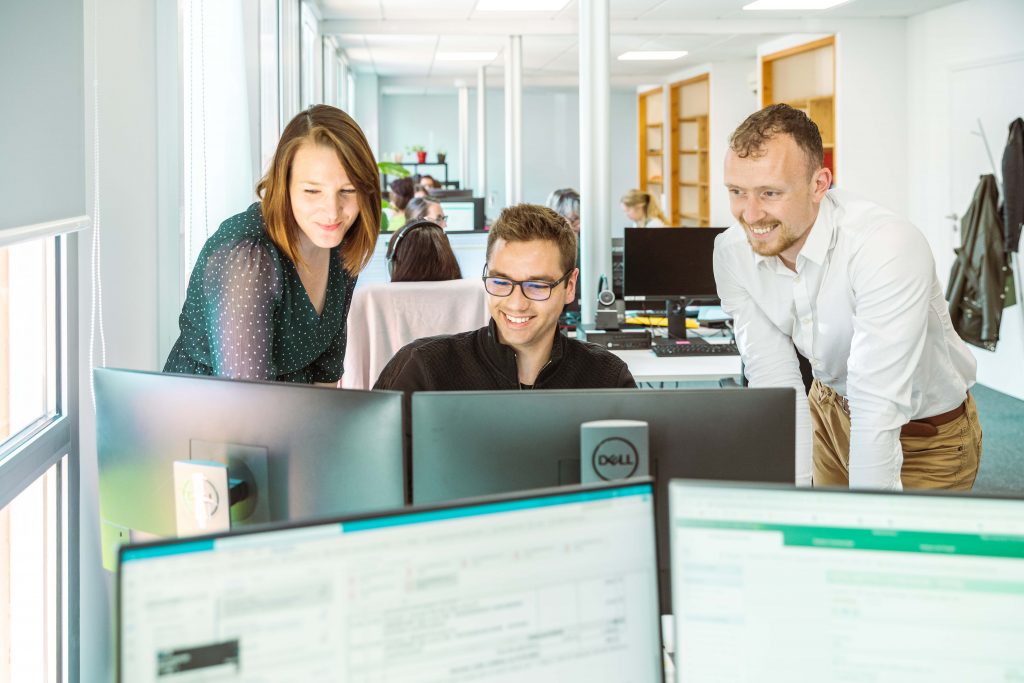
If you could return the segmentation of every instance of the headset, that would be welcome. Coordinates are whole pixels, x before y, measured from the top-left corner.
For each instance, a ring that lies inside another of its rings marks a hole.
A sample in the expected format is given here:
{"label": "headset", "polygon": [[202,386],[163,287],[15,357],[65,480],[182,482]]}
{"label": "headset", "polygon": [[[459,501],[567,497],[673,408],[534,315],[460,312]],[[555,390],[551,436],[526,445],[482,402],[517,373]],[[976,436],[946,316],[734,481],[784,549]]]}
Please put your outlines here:
{"label": "headset", "polygon": [[420,218],[407,223],[400,228],[391,239],[388,245],[385,257],[386,261],[389,278],[393,276],[398,244],[403,238],[407,234],[413,230],[426,227],[433,227],[443,231],[439,225],[428,219]]}

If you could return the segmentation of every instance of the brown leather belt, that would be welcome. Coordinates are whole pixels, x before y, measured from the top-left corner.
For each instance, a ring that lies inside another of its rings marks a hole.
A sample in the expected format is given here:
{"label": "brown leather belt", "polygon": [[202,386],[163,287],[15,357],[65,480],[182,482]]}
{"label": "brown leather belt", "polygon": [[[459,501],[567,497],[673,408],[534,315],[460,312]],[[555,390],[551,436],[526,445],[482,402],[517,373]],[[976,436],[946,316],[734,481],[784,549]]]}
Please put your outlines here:
{"label": "brown leather belt", "polygon": [[[939,427],[958,418],[966,412],[966,400],[958,406],[946,412],[933,416],[912,420],[901,427],[901,436],[916,437],[924,437],[937,435]],[[839,397],[844,411],[849,415],[849,407],[848,400],[844,397]]]}

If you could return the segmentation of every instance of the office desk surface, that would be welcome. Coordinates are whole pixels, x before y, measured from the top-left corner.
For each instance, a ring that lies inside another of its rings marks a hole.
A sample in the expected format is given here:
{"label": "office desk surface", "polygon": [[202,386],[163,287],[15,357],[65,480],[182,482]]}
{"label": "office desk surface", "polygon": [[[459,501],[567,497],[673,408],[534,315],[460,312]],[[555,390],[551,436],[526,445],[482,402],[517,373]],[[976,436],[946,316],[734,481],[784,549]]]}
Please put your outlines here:
{"label": "office desk surface", "polygon": [[616,350],[612,352],[626,362],[636,382],[678,382],[715,380],[728,377],[739,380],[741,373],[741,361],[739,355],[725,356],[666,357],[657,357],[652,350]]}

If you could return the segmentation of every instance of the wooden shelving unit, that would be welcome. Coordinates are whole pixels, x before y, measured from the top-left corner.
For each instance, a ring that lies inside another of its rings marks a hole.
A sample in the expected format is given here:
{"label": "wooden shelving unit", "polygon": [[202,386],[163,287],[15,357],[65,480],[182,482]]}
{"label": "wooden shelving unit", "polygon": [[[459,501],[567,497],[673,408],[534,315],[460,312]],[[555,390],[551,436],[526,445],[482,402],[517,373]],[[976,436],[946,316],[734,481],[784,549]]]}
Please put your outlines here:
{"label": "wooden shelving unit", "polygon": [[665,147],[663,112],[663,92],[660,87],[638,94],[639,148],[639,189],[660,196],[664,192],[663,169],[663,158]]}
{"label": "wooden shelving unit", "polygon": [[706,227],[710,225],[709,150],[709,74],[704,74],[670,85],[670,109],[672,120],[670,147],[673,151],[670,167],[672,188],[670,193],[669,216],[673,225]]}
{"label": "wooden shelving unit", "polygon": [[802,110],[818,125],[821,134],[824,152],[824,163],[832,172],[834,185],[836,172],[835,159],[835,62],[834,35],[762,57],[762,106],[778,103],[785,103]]}

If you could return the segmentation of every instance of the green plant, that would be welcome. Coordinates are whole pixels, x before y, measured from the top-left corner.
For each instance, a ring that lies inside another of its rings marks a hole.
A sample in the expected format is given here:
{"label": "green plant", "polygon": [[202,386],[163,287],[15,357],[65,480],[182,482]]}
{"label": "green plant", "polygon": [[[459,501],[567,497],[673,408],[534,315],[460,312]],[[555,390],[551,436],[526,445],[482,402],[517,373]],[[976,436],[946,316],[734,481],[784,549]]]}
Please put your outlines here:
{"label": "green plant", "polygon": [[408,177],[411,173],[411,171],[403,165],[399,163],[384,161],[379,161],[377,165],[381,173],[388,176],[393,176],[397,178],[401,178]]}
{"label": "green plant", "polygon": [[425,147],[421,145],[412,145],[407,148],[407,152],[408,151],[412,153],[421,152],[425,152]]}

